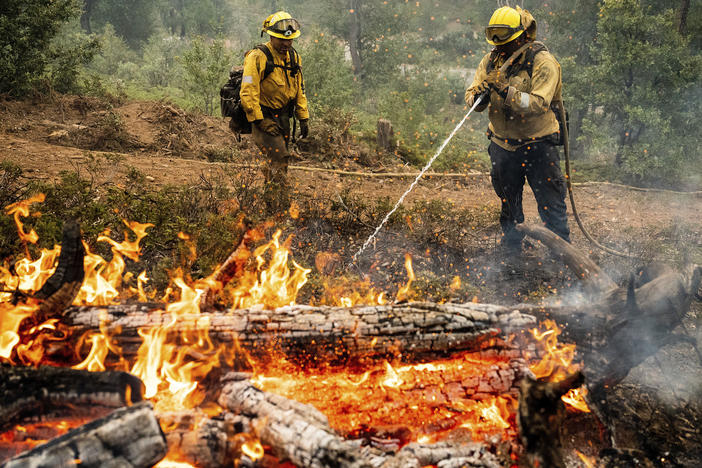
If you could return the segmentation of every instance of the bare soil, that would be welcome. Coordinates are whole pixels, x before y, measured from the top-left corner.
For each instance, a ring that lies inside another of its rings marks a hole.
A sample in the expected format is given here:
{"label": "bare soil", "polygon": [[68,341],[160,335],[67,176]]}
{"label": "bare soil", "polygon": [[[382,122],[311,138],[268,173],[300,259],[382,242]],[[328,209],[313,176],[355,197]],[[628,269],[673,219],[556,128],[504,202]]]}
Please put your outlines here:
{"label": "bare soil", "polygon": [[[111,164],[101,166],[97,182],[119,184],[132,167],[142,172],[154,187],[192,183],[223,171],[240,169],[242,164],[259,164],[255,147],[248,136],[237,142],[224,119],[188,113],[169,104],[158,102],[131,102],[114,108],[96,99],[73,96],[61,96],[52,101],[39,102],[21,101],[0,102],[0,159],[20,165],[32,178],[53,180],[62,172],[85,169],[91,160],[106,158]],[[643,192],[604,184],[576,188],[576,200],[579,213],[590,230],[602,238],[624,243],[660,231],[681,228],[689,229],[700,247],[702,228],[702,196],[664,192]],[[394,203],[410,184],[411,178],[387,178],[339,175],[331,172],[312,172],[290,169],[290,177],[300,196],[310,193],[323,194],[331,199],[345,193],[370,198],[389,197]],[[487,173],[465,178],[448,178],[436,177],[422,180],[405,202],[409,205],[418,200],[440,200],[453,203],[458,207],[499,207],[499,201],[493,191]],[[419,172],[416,168],[407,167],[399,159],[383,161],[382,167],[367,167],[357,163],[359,149],[351,139],[344,149],[345,158],[297,150],[294,165],[363,172]],[[524,197],[525,213],[528,220],[537,221],[538,215],[532,194],[527,187]],[[585,247],[583,237],[571,218],[571,228],[576,245]],[[310,138],[322,142],[326,135],[315,134],[315,123],[313,118]]]}

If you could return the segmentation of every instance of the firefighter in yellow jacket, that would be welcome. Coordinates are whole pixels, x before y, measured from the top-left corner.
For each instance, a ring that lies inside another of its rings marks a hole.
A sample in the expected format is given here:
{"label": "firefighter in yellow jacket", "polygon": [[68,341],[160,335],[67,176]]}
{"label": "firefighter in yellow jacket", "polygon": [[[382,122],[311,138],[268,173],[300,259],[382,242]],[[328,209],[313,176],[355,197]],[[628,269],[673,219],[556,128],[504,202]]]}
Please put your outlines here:
{"label": "firefighter in yellow jacket", "polygon": [[[529,12],[520,8],[502,7],[494,12],[486,29],[487,42],[496,47],[480,61],[473,82],[465,94],[466,103],[472,107],[478,96],[484,96],[476,111],[488,108],[489,120],[488,135],[491,141],[488,150],[491,161],[491,178],[494,189],[502,202],[500,220],[503,233],[503,244],[509,252],[521,252],[523,234],[515,229],[515,224],[523,222],[522,195],[525,178],[529,183],[537,202],[540,216],[547,227],[566,241],[570,241],[565,202],[566,186],[559,164],[558,144],[562,144],[559,120],[552,104],[561,101],[561,69],[559,64],[542,43],[535,41],[537,23]],[[512,63],[502,70],[503,66],[509,59]]]}
{"label": "firefighter in yellow jacket", "polygon": [[271,15],[264,21],[261,34],[267,33],[270,37],[269,42],[251,50],[245,57],[240,95],[242,106],[249,122],[252,122],[252,133],[254,140],[262,154],[267,158],[263,170],[265,178],[264,197],[269,208],[276,210],[286,210],[289,205],[290,190],[287,174],[289,156],[288,147],[290,136],[290,117],[296,116],[300,124],[300,135],[303,139],[308,136],[309,129],[308,124],[309,114],[299,56],[292,46],[293,40],[300,36],[300,24],[286,12],[280,11]]}

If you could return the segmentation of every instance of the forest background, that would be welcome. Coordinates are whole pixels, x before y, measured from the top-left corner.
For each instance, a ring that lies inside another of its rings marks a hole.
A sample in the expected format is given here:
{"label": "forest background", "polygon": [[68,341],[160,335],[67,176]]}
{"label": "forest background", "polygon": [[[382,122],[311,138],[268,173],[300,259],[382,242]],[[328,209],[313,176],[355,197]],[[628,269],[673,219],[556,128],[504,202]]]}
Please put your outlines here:
{"label": "forest background", "polygon": [[[302,55],[306,87],[314,121],[351,121],[355,132],[372,135],[378,117],[393,121],[401,155],[411,164],[422,165],[462,116],[464,92],[482,55],[489,51],[482,30],[499,2],[483,0],[452,1],[442,0],[302,0],[288,3],[272,0],[5,0],[0,7],[0,93],[15,96],[51,92],[120,96],[129,99],[165,99],[187,109],[219,114],[218,92],[231,66],[242,63],[244,52],[267,38],[260,38],[260,24],[268,14],[283,8],[300,20],[304,32],[295,45]],[[689,189],[702,186],[701,134],[699,130],[702,65],[702,4],[688,0],[664,1],[630,0],[553,0],[517,2],[534,13],[539,27],[538,35],[562,63],[565,102],[569,112],[573,155],[601,178],[643,185]],[[466,159],[466,149],[483,147],[486,116],[476,116],[437,163],[440,170],[461,170],[487,164],[484,156]]]}

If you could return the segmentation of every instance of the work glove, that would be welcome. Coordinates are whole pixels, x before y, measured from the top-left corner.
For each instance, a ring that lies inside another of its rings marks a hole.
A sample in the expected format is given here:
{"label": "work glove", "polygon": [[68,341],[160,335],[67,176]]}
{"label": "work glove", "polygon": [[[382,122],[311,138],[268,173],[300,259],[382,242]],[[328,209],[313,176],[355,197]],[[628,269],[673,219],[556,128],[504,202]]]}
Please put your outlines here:
{"label": "work glove", "polygon": [[299,119],[300,129],[300,138],[304,138],[303,139],[307,137],[309,133],[309,128],[308,119],[301,119],[300,121]]}
{"label": "work glove", "polygon": [[476,101],[479,96],[484,95],[484,97],[481,102],[483,105],[488,103],[490,95],[489,96],[490,87],[487,81],[485,80],[478,84],[473,90],[473,99],[470,105],[471,105]]}
{"label": "work glove", "polygon": [[484,81],[489,87],[491,89],[498,93],[501,97],[506,98],[509,86],[508,81],[504,73],[500,73],[499,69],[494,69],[489,73]]}
{"label": "work glove", "polygon": [[273,136],[277,136],[281,134],[280,130],[277,123],[273,119],[265,118],[261,120],[256,120],[254,123],[259,130]]}

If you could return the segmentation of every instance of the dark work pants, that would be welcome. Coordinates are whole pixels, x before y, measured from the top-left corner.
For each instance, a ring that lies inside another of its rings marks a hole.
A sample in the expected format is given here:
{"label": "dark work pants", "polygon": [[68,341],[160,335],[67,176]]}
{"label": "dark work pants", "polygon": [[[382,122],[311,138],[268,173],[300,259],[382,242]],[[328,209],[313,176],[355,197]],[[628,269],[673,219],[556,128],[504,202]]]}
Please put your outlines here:
{"label": "dark work pants", "polygon": [[542,141],[520,147],[514,151],[508,151],[491,141],[488,150],[492,164],[491,178],[494,189],[501,200],[500,222],[504,237],[503,242],[509,247],[518,248],[525,235],[514,228],[515,224],[524,222],[522,198],[525,177],[534,193],[540,216],[546,227],[570,243],[570,234],[567,221],[565,198],[566,194],[566,183],[559,165],[559,155],[557,147],[546,141]]}

